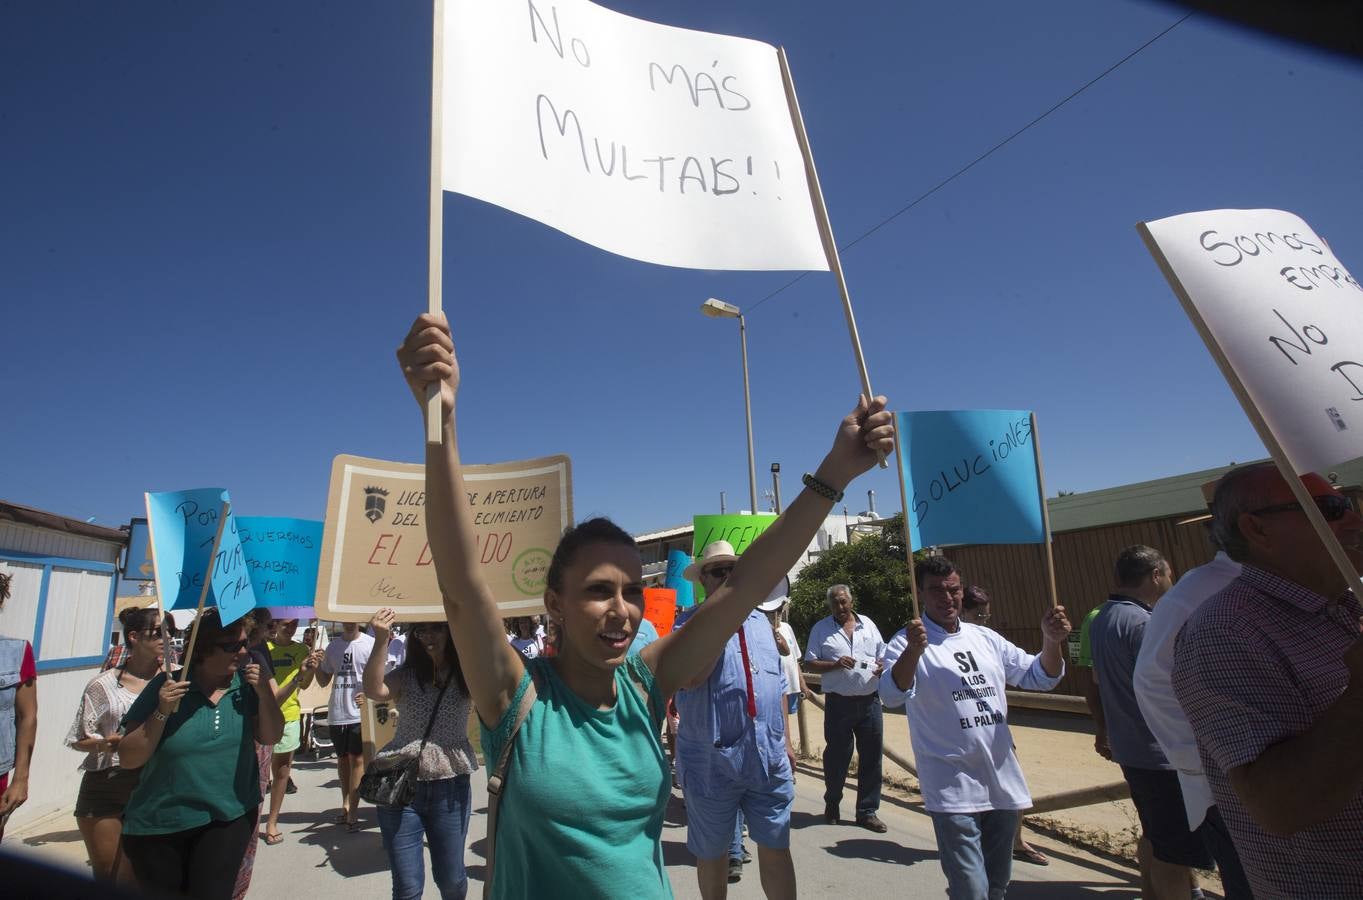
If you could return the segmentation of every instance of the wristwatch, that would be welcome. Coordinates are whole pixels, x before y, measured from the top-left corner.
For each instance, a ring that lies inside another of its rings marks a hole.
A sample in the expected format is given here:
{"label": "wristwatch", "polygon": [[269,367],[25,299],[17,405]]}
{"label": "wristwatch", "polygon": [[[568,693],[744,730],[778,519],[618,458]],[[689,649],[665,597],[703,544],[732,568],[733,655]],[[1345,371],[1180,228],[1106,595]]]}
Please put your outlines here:
{"label": "wristwatch", "polygon": [[157,709],[152,712],[152,717],[158,721],[167,722],[168,716],[162,713]]}

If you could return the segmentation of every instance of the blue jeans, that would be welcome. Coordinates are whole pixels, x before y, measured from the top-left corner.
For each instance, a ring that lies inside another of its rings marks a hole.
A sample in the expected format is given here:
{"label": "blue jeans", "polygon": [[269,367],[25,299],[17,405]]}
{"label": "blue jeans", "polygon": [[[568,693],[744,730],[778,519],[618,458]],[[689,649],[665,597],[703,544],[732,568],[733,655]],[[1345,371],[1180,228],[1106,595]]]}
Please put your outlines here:
{"label": "blue jeans", "polygon": [[936,836],[941,866],[948,882],[948,897],[952,900],[1003,900],[1011,877],[1012,847],[1020,815],[1017,810],[993,810],[979,813],[930,813]]}
{"label": "blue jeans", "polygon": [[742,860],[743,855],[743,845],[744,823],[742,810],[740,809],[736,816],[734,833],[729,852],[729,858]]}
{"label": "blue jeans", "polygon": [[390,861],[393,900],[420,900],[424,889],[423,833],[430,846],[433,878],[443,900],[463,900],[467,891],[467,878],[464,862],[465,845],[471,810],[470,779],[468,775],[462,775],[449,779],[419,782],[412,805],[405,807],[376,807],[384,845]]}

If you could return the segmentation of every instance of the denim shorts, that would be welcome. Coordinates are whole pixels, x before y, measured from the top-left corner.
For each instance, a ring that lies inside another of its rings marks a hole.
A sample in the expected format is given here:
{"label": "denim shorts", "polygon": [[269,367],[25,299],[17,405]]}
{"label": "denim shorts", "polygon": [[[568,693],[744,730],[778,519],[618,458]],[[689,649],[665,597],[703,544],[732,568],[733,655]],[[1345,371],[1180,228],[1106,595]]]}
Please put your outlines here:
{"label": "denim shorts", "polygon": [[741,809],[748,828],[749,835],[758,846],[774,849],[787,849],[789,845],[790,815],[794,798],[793,781],[783,776],[771,779],[764,785],[755,786],[712,777],[703,791],[689,787],[684,773],[683,786],[687,811],[687,847],[699,859],[714,859],[728,856],[733,839],[736,817]]}

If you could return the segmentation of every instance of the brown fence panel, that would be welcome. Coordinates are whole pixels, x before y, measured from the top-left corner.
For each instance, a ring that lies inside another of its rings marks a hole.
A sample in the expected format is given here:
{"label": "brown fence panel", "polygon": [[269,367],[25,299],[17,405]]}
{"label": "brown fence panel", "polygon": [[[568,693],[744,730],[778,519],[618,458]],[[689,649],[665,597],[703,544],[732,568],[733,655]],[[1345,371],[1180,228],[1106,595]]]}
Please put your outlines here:
{"label": "brown fence panel", "polygon": [[[1091,610],[1105,601],[1113,587],[1112,566],[1119,552],[1131,544],[1146,544],[1160,550],[1173,566],[1176,576],[1209,560],[1213,554],[1201,524],[1178,525],[1186,515],[1108,525],[1057,534],[1053,539],[1058,596],[1076,629]],[[1044,548],[1040,545],[971,545],[948,548],[943,552],[961,569],[963,583],[981,585],[991,596],[991,626],[1016,645],[1035,653],[1041,646],[1039,622],[1048,605]],[[1067,671],[1055,692],[1083,695],[1090,684],[1091,672],[1067,665]]]}

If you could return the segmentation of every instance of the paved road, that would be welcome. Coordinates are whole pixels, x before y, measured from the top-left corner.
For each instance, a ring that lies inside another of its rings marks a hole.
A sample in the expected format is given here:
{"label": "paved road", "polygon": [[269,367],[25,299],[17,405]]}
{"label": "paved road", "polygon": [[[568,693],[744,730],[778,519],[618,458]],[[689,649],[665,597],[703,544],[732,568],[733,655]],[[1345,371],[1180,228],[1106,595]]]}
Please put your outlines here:
{"label": "paved road", "polygon": [[[850,825],[830,826],[822,822],[822,783],[816,770],[803,769],[798,779],[792,841],[800,891],[805,897],[846,897],[943,898],[946,885],[938,864],[930,821],[923,813],[887,799],[880,813],[891,830],[880,836]],[[260,900],[338,900],[383,898],[391,892],[388,868],[372,807],[362,810],[363,831],[352,833],[332,823],[340,799],[333,760],[304,760],[294,769],[299,792],[287,798],[280,824],[286,841],[274,847],[259,845],[251,896]],[[1020,863],[1008,896],[1017,900],[1090,900],[1097,898],[1132,900],[1138,896],[1132,870],[1042,838],[1033,840],[1053,858],[1045,869]],[[61,817],[6,838],[6,848],[34,852],[75,865],[84,865],[84,850],[71,818]],[[693,862],[685,846],[685,810],[678,793],[669,805],[663,839],[664,854],[677,898],[698,898]],[[483,774],[474,776],[474,809],[467,857],[472,883],[469,897],[481,897],[486,794]],[[732,898],[763,897],[754,864],[742,881],[729,889]],[[428,877],[426,898],[439,897]]]}

